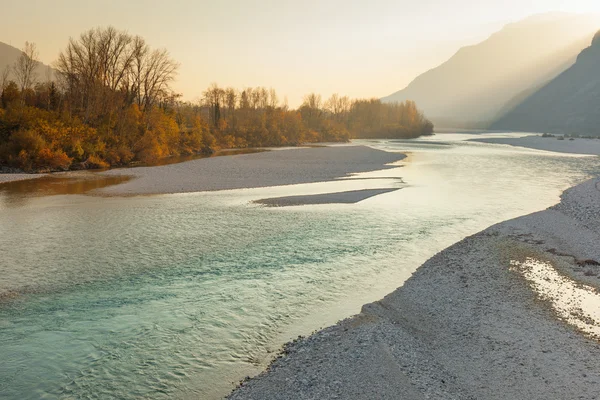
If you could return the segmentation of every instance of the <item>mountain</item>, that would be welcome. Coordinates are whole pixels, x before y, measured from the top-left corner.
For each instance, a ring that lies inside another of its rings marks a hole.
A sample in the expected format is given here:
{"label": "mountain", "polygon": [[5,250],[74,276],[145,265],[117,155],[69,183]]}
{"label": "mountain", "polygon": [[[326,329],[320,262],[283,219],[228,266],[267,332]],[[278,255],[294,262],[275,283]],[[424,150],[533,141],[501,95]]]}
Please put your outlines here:
{"label": "mountain", "polygon": [[492,125],[492,129],[501,129],[536,132],[543,132],[600,136],[600,31],[594,37],[591,45],[580,53],[575,64],[522,102]]}
{"label": "mountain", "polygon": [[535,16],[506,26],[486,40],[476,45],[462,48],[445,63],[419,76],[404,89],[381,100],[388,102],[414,100],[437,127],[461,127],[484,128],[497,119],[511,102],[515,105],[525,96],[551,80],[574,63],[577,55],[588,43],[600,24],[600,19],[596,16],[554,13]]}
{"label": "mountain", "polygon": [[[21,54],[21,50],[7,44],[0,42],[0,75],[4,71],[5,67],[14,65],[15,62]],[[44,82],[48,80],[48,78],[52,79],[55,75],[55,70],[48,66],[40,62],[36,70],[37,78],[37,82]],[[14,79],[12,72],[8,79]]]}

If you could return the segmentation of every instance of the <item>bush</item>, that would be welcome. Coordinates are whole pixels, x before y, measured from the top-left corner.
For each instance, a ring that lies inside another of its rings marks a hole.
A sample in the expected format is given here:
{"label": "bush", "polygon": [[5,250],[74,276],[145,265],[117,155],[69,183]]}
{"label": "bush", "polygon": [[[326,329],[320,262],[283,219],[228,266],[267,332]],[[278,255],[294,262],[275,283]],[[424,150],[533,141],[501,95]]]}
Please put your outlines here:
{"label": "bush", "polygon": [[103,159],[96,155],[91,155],[85,162],[87,168],[94,169],[101,169],[110,167],[110,164],[103,160]]}
{"label": "bush", "polygon": [[71,166],[72,160],[62,149],[54,149],[44,140],[40,134],[32,130],[23,130],[13,133],[10,137],[8,143],[5,144],[0,151],[0,155],[12,166],[28,171],[39,170],[63,170],[67,169]]}
{"label": "bush", "polygon": [[36,160],[34,162],[36,168],[41,169],[48,169],[52,171],[57,170],[68,170],[72,162],[72,158],[68,157],[64,151],[60,150],[56,150],[54,151],[48,148],[43,148],[39,153]]}

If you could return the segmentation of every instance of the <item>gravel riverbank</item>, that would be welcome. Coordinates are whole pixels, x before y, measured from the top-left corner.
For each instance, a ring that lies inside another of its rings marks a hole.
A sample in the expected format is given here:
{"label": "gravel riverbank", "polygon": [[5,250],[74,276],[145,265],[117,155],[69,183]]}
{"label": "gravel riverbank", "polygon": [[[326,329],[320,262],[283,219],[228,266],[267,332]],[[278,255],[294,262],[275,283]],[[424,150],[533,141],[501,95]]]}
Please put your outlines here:
{"label": "gravel riverbank", "polygon": [[163,166],[116,169],[102,173],[109,176],[121,175],[132,176],[132,180],[126,183],[102,189],[97,193],[107,195],[128,195],[178,193],[264,187],[328,181],[355,173],[366,172],[394,168],[388,164],[403,160],[405,156],[399,153],[391,153],[364,146],[352,146],[344,145],[323,147],[276,150],[258,153],[201,159]]}
{"label": "gravel riverbank", "polygon": [[[593,179],[564,192],[561,203],[547,210],[498,224],[464,240],[436,255],[419,268],[403,286],[380,301],[364,306],[360,314],[286,346],[284,352],[264,374],[247,381],[228,397],[235,399],[466,399],[597,399],[600,392],[600,345],[597,339],[585,334],[570,320],[560,317],[558,301],[552,294],[539,292],[522,270],[513,267],[534,260],[545,263],[564,278],[589,288],[588,306],[597,309],[600,305],[597,291],[600,286],[600,179]],[[600,323],[572,304],[567,304],[568,314],[597,327]]]}
{"label": "gravel riverbank", "polygon": [[0,173],[0,184],[4,183],[12,182],[39,178],[47,175],[45,174],[38,174],[16,173]]}
{"label": "gravel riverbank", "polygon": [[590,155],[600,155],[600,139],[591,139],[579,138],[558,140],[556,137],[543,137],[539,135],[531,135],[519,138],[486,138],[484,137],[470,140],[472,141],[484,143],[503,144],[540,150],[564,153],[568,153]]}

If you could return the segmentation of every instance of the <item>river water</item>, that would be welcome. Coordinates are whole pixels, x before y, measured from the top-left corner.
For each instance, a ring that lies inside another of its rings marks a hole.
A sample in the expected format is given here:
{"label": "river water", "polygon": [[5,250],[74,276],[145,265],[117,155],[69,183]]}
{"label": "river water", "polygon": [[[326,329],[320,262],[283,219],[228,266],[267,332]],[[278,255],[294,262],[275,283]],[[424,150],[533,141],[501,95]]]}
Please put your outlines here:
{"label": "river water", "polygon": [[[285,341],[359,312],[362,304],[376,300],[400,286],[421,263],[440,250],[495,223],[545,208],[558,202],[561,191],[600,171],[600,159],[464,141],[472,135],[447,134],[416,141],[358,141],[382,150],[407,153],[409,157],[398,164],[398,168],[362,174],[333,182],[245,190],[120,198],[103,198],[60,189],[47,191],[48,182],[0,186],[0,399],[160,398],[208,399],[221,397],[233,388],[232,382],[261,371]],[[400,188],[355,204],[316,205],[274,208],[252,204],[255,199],[371,188]]]}

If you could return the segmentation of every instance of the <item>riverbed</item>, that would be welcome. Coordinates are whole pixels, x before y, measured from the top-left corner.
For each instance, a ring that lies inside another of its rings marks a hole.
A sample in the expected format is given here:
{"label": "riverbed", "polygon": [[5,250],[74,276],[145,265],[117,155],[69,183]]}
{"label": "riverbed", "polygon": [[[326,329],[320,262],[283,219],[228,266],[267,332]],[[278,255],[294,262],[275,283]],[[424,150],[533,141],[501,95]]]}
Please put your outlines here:
{"label": "riverbed", "polygon": [[[464,136],[440,135],[431,138],[409,141],[362,141],[354,143],[397,155],[397,160],[379,169],[340,176],[340,163],[323,161],[321,169],[336,169],[335,174],[318,171],[324,178],[299,182],[278,180],[275,186],[125,197],[95,196],[101,188],[78,194],[44,193],[34,190],[0,190],[0,361],[0,397],[13,399],[108,397],[132,398],[218,398],[228,393],[241,378],[263,371],[284,342],[359,312],[361,305],[378,299],[402,285],[423,262],[444,248],[495,223],[542,209],[557,203],[561,192],[600,170],[598,157],[568,155],[466,141]],[[380,194],[355,202],[335,202],[273,207],[255,203],[259,200],[303,197],[376,190]],[[296,152],[294,158],[298,169],[311,163]],[[267,152],[239,157],[258,157],[264,164]],[[119,185],[105,188],[117,195]]]}

